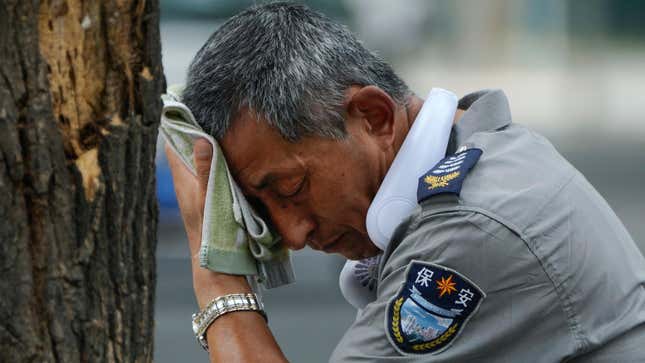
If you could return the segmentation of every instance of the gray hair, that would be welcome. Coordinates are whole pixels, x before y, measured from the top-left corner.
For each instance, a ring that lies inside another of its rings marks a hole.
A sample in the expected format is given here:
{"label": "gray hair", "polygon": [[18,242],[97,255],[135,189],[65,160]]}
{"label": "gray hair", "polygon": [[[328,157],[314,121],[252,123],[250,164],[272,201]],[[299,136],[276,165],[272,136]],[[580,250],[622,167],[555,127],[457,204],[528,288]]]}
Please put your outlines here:
{"label": "gray hair", "polygon": [[344,26],[336,23],[322,14],[299,4],[276,2],[249,8],[232,17],[214,32],[192,61],[183,100],[193,113],[200,126],[216,138],[221,139],[241,110],[246,108],[258,119],[262,119],[277,130],[288,141],[295,142],[304,136],[319,136],[340,139],[346,137],[343,103],[346,90],[353,85],[375,85],[385,91],[399,104],[405,104],[411,91],[386,62],[370,51]]}

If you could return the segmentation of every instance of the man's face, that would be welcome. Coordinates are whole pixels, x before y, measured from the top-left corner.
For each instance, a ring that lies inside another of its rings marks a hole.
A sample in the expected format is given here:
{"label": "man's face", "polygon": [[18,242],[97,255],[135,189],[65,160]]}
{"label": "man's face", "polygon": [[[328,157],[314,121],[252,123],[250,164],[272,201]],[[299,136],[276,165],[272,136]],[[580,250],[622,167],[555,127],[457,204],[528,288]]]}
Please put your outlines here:
{"label": "man's face", "polygon": [[264,122],[253,119],[249,112],[242,112],[220,143],[232,173],[244,193],[256,207],[264,208],[287,247],[296,250],[308,245],[312,248],[329,253],[339,253],[350,259],[359,259],[375,255],[380,251],[369,239],[365,225],[367,210],[380,184],[383,161],[377,156],[380,152],[378,145],[372,141],[361,122],[348,122],[346,126],[349,134],[345,140],[336,140],[314,137],[305,138],[294,144],[283,139],[277,131]]}

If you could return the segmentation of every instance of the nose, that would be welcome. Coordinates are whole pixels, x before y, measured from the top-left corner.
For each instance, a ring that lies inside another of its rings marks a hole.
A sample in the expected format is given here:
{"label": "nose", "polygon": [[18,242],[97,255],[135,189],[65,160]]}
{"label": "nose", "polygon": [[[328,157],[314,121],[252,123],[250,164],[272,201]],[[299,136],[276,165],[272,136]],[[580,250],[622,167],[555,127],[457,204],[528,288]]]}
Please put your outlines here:
{"label": "nose", "polygon": [[294,250],[299,250],[304,248],[310,238],[312,238],[316,225],[311,215],[300,207],[296,206],[289,202],[284,202],[277,205],[268,205],[269,212],[272,221],[275,227],[282,238],[282,243],[288,248]]}

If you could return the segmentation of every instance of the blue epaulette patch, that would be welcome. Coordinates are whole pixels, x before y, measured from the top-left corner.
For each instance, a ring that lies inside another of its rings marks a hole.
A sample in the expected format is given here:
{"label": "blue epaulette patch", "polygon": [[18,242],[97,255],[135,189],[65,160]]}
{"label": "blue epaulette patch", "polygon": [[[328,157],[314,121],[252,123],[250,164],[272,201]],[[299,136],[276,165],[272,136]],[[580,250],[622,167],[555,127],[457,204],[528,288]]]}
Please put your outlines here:
{"label": "blue epaulette patch", "polygon": [[417,198],[419,203],[432,196],[443,193],[448,193],[459,194],[461,190],[462,184],[467,174],[470,170],[478,161],[483,151],[477,148],[472,148],[444,158],[425,174],[419,178],[417,193]]}
{"label": "blue epaulette patch", "polygon": [[416,354],[437,353],[449,347],[462,331],[469,320],[476,312],[486,295],[478,286],[461,274],[451,269],[436,264],[414,260],[408,265],[405,283],[401,289],[390,301],[387,307],[385,322],[389,340],[398,351],[403,354]]}

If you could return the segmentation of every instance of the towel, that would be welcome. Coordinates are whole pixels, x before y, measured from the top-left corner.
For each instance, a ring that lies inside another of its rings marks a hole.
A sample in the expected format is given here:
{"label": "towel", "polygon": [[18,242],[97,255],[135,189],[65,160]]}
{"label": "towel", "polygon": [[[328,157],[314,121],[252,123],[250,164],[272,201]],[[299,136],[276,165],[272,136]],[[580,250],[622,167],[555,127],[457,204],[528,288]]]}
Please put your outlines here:
{"label": "towel", "polygon": [[181,102],[182,86],[170,86],[166,94],[162,95],[163,107],[161,119],[160,131],[166,142],[193,174],[196,174],[193,158],[193,141],[198,138],[205,138],[213,146],[213,153],[206,196],[199,258],[200,266],[217,272],[254,277],[256,281],[268,289],[290,283],[295,280],[289,252],[280,242],[280,237],[272,231],[268,224],[255,212],[232,177],[220,147],[216,140],[210,135],[203,131],[186,105]]}

